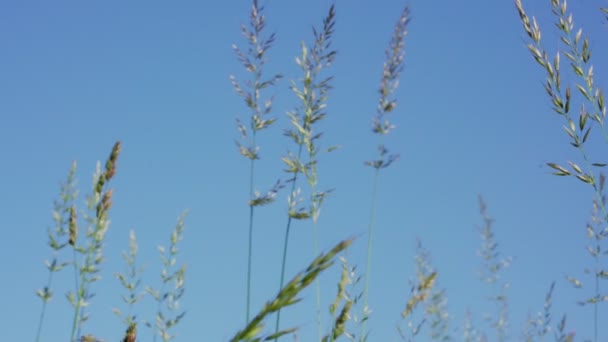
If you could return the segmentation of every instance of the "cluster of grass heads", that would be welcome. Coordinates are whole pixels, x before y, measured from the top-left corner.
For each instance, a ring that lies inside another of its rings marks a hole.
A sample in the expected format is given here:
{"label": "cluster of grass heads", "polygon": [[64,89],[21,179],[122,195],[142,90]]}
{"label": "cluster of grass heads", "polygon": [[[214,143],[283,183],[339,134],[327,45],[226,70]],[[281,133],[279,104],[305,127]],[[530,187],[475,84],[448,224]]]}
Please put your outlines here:
{"label": "cluster of grass heads", "polygon": [[[342,266],[336,294],[331,303],[322,303],[319,275],[335,263],[339,254],[349,251],[354,238],[341,241],[324,254],[319,251],[318,222],[323,204],[332,190],[319,190],[319,154],[333,151],[337,147],[321,148],[318,125],[327,115],[327,103],[333,78],[328,72],[338,55],[332,46],[336,19],[336,8],[331,5],[319,28],[314,28],[311,43],[302,43],[296,62],[301,77],[291,81],[289,87],[297,101],[296,109],[286,113],[289,122],[284,134],[292,146],[283,158],[286,175],[264,192],[256,191],[256,164],[262,159],[256,137],[279,121],[273,113],[274,98],[264,95],[283,78],[281,74],[267,75],[263,71],[276,40],[275,33],[267,34],[264,7],[254,0],[249,13],[249,23],[241,28],[247,47],[232,46],[246,73],[241,82],[235,75],[230,78],[236,93],[243,99],[250,114],[236,122],[241,139],[236,142],[239,153],[249,160],[249,186],[247,202],[249,209],[247,267],[244,310],[245,324],[229,341],[266,341],[295,336],[298,327],[281,327],[281,311],[299,302],[301,291],[315,283],[317,341],[327,342],[346,338],[351,341],[375,340],[367,328],[367,322],[373,318],[369,299],[376,212],[380,172],[398,160],[398,154],[390,152],[381,140],[395,128],[391,116],[397,105],[395,94],[403,68],[410,13],[408,6],[400,12],[386,51],[386,59],[380,73],[379,97],[376,112],[371,118],[372,135],[379,137],[376,158],[362,163],[374,169],[367,240],[365,272],[361,275],[345,256],[338,257]],[[529,40],[528,48],[534,59],[546,73],[545,88],[555,112],[564,119],[564,131],[576,151],[575,161],[547,164],[557,176],[573,177],[591,187],[594,195],[592,219],[586,228],[590,243],[587,249],[593,264],[585,270],[591,280],[590,294],[580,300],[580,304],[592,306],[593,341],[599,341],[598,328],[601,324],[600,304],[608,299],[601,289],[601,282],[608,277],[608,271],[602,267],[607,251],[603,241],[608,235],[608,210],[604,189],[606,180],[601,168],[606,166],[589,153],[586,147],[594,125],[608,144],[608,136],[604,124],[606,109],[602,90],[594,83],[589,40],[576,25],[565,0],[550,0],[562,43],[555,54],[548,53],[541,38],[540,24],[526,13],[521,0],[515,0],[515,6]],[[566,315],[555,321],[551,312],[555,282],[551,284],[545,298],[543,309],[529,319],[522,333],[514,333],[509,320],[508,283],[502,275],[511,260],[501,254],[493,224],[485,203],[480,196],[481,281],[487,283],[494,312],[484,314],[487,326],[476,327],[469,311],[463,325],[458,328],[447,310],[447,290],[439,288],[440,272],[432,265],[430,252],[418,241],[415,260],[416,273],[410,281],[410,296],[403,299],[403,312],[394,333],[404,341],[424,340],[504,341],[520,337],[526,341],[572,341],[574,336],[566,330]],[[87,312],[103,261],[104,239],[109,228],[109,213],[114,192],[108,186],[115,174],[121,145],[118,141],[114,146],[103,168],[98,164],[91,191],[82,210],[77,206],[76,163],[72,166],[53,211],[54,228],[48,230],[48,240],[52,255],[47,263],[48,281],[37,293],[43,301],[35,341],[43,341],[47,305],[53,297],[54,277],[58,272],[73,272],[74,284],[66,297],[74,310],[69,341],[100,341],[93,335],[86,333]],[[177,262],[179,242],[183,239],[185,213],[172,231],[168,248],[160,247],[162,270],[158,287],[143,286],[141,276],[143,271],[137,260],[138,247],[134,232],[130,233],[129,248],[123,255],[127,271],[115,275],[125,292],[122,298],[125,308],[114,310],[125,325],[124,341],[137,341],[137,327],[140,322],[154,331],[153,340],[169,341],[175,337],[174,328],[186,315],[179,302],[184,297],[186,266]],[[255,254],[255,210],[274,202],[277,195],[286,188],[288,200],[281,269],[277,271],[277,295],[266,303],[257,314],[251,315],[252,288],[256,281],[251,262]],[[286,282],[290,235],[293,220],[310,220],[314,260],[302,271]],[[147,297],[154,301],[157,308],[151,320],[138,319],[138,303]],[[583,281],[570,275],[567,280],[576,287],[583,287]],[[572,85],[562,84],[567,72],[573,73]],[[566,70],[561,69],[562,56],[568,60]],[[329,322],[323,321],[325,306],[329,314]],[[268,321],[273,318],[274,328],[267,328]]]}

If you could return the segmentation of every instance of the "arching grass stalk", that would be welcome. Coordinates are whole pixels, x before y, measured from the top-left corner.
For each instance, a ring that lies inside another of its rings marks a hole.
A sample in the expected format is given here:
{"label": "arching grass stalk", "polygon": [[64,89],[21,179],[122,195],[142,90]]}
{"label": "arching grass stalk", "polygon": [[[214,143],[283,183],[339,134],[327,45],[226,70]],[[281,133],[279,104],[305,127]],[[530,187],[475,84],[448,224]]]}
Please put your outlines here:
{"label": "arching grass stalk", "polygon": [[[314,42],[310,47],[302,43],[301,56],[295,59],[302,72],[303,76],[299,83],[292,81],[291,89],[296,95],[301,103],[295,111],[287,113],[293,127],[286,130],[285,135],[292,139],[297,146],[297,155],[290,153],[282,159],[287,166],[286,172],[293,174],[292,181],[292,189],[290,193],[288,215],[284,244],[280,283],[280,288],[283,288],[289,237],[292,219],[313,219],[313,229],[314,255],[318,254],[318,220],[322,204],[329,191],[317,191],[318,182],[317,171],[318,162],[317,156],[321,151],[316,142],[322,137],[322,133],[316,133],[313,127],[327,115],[325,111],[328,93],[331,88],[330,82],[334,78],[330,76],[323,78],[322,71],[333,63],[336,53],[331,46],[335,23],[335,7],[332,5],[323,21],[323,27],[320,32],[313,28]],[[300,191],[296,189],[297,180],[300,173],[305,177],[310,187],[310,205],[308,209],[298,208]],[[318,279],[316,279],[317,318],[318,334],[318,340],[322,340],[320,289]],[[280,309],[277,313],[276,326],[276,332],[280,329]],[[307,160],[301,160],[305,148],[307,155]],[[326,150],[331,151],[337,147],[331,147]]]}
{"label": "arching grass stalk", "polygon": [[[380,92],[379,102],[376,111],[376,115],[373,117],[372,128],[373,133],[382,136],[387,135],[395,127],[388,119],[389,114],[396,108],[396,101],[393,97],[399,83],[399,77],[403,68],[405,40],[407,33],[407,26],[410,21],[410,14],[409,7],[405,6],[394,28],[393,34],[386,52],[386,59],[384,64],[379,92]],[[365,279],[364,292],[363,291],[364,303],[363,314],[361,328],[361,339],[367,340],[366,323],[370,312],[368,300],[369,294],[369,281],[371,273],[371,261],[373,236],[375,223],[376,197],[379,174],[381,169],[388,167],[398,158],[398,155],[390,154],[388,150],[383,144],[378,145],[378,156],[376,160],[370,161],[366,161],[365,165],[369,166],[375,169],[372,194],[372,200],[370,212],[370,223],[368,229],[368,238]]]}
{"label": "arching grass stalk", "polygon": [[36,295],[42,299],[42,307],[38,323],[35,342],[39,342],[48,302],[53,298],[52,286],[54,274],[60,271],[71,263],[69,262],[60,260],[59,253],[69,244],[74,244],[75,240],[72,239],[74,236],[70,228],[75,227],[75,208],[73,203],[77,197],[78,193],[75,187],[76,182],[75,178],[76,168],[76,162],[73,162],[72,166],[68,173],[67,180],[61,185],[60,196],[60,200],[54,202],[53,218],[55,225],[54,229],[48,228],[48,244],[52,251],[52,256],[51,260],[45,262],[48,272],[47,282],[44,288],[37,290]]}
{"label": "arching grass stalk", "polygon": [[107,185],[116,173],[116,163],[122,146],[118,141],[114,146],[102,172],[98,162],[93,184],[93,192],[87,199],[87,206],[89,213],[84,217],[88,224],[85,233],[85,240],[84,245],[78,245],[76,241],[78,232],[76,222],[76,210],[72,206],[70,210],[70,216],[69,229],[70,239],[69,243],[81,257],[82,261],[78,263],[78,259],[74,259],[77,277],[76,292],[68,292],[68,301],[75,308],[70,341],[76,342],[81,333],[81,326],[88,318],[84,310],[94,294],[90,292],[91,285],[101,278],[99,274],[100,266],[103,261],[103,245],[109,225],[108,213],[112,203],[113,189],[107,189]]}
{"label": "arching grass stalk", "polygon": [[[605,204],[603,190],[603,176],[599,170],[607,164],[600,162],[595,162],[588,156],[585,145],[588,141],[593,124],[600,127],[603,133],[604,141],[608,144],[608,135],[604,126],[604,120],[607,113],[602,90],[594,85],[594,68],[590,63],[591,55],[588,38],[583,35],[582,29],[575,29],[572,13],[568,13],[566,0],[551,0],[552,11],[556,19],[556,25],[560,33],[560,39],[566,48],[557,53],[551,61],[541,43],[541,30],[535,18],[529,18],[524,9],[521,0],[516,0],[515,3],[525,31],[531,41],[527,46],[536,62],[541,66],[547,75],[545,89],[551,101],[554,111],[563,118],[565,122],[564,129],[570,140],[570,144],[577,149],[582,160],[582,167],[572,161],[568,161],[569,166],[565,167],[555,163],[546,163],[554,170],[554,174],[560,176],[573,176],[594,188],[594,202],[600,214],[602,223],[608,223],[608,211]],[[562,87],[562,73],[560,67],[562,53],[569,61],[570,70],[580,81],[574,85],[581,97],[579,115],[577,120],[571,112],[573,99],[570,86]],[[602,302],[600,293],[599,280],[605,271],[600,269],[596,264],[595,273],[595,292],[589,303],[594,305],[593,315],[594,335],[594,341],[598,341],[598,330],[599,318],[598,305]],[[587,250],[595,257],[603,252],[598,242],[604,232],[591,229],[591,236],[597,238],[596,245]],[[581,283],[577,278],[568,277],[569,281],[576,287],[580,287]]]}
{"label": "arching grass stalk", "polygon": [[249,27],[242,25],[241,29],[248,45],[247,51],[243,52],[234,44],[233,49],[239,61],[244,67],[246,71],[252,74],[250,79],[245,82],[243,87],[234,76],[230,77],[233,86],[239,96],[243,97],[245,102],[251,113],[249,120],[249,129],[237,118],[237,127],[241,135],[242,142],[236,141],[240,154],[250,160],[249,175],[249,199],[248,260],[246,294],[246,308],[245,313],[247,323],[250,318],[253,238],[254,226],[254,208],[274,201],[276,193],[282,186],[279,181],[267,194],[262,195],[254,190],[255,170],[255,160],[259,159],[259,148],[256,143],[257,132],[271,126],[277,120],[273,118],[264,119],[272,110],[273,97],[263,101],[260,94],[262,90],[275,84],[282,76],[277,74],[268,79],[263,79],[263,68],[266,62],[266,53],[275,41],[275,33],[266,38],[262,34],[265,27],[265,17],[263,13],[264,7],[259,5],[257,0],[254,0],[251,9]]}
{"label": "arching grass stalk", "polygon": [[336,255],[350,246],[353,240],[349,239],[340,242],[325,254],[321,254],[315,258],[305,270],[299,273],[284,286],[280,290],[275,298],[267,302],[257,315],[241,330],[236,333],[230,340],[232,342],[247,341],[269,341],[294,332],[297,328],[284,329],[268,335],[260,336],[265,325],[266,318],[273,313],[276,313],[282,309],[297,303],[301,300],[298,296],[303,289],[307,287],[325,270],[333,265]]}

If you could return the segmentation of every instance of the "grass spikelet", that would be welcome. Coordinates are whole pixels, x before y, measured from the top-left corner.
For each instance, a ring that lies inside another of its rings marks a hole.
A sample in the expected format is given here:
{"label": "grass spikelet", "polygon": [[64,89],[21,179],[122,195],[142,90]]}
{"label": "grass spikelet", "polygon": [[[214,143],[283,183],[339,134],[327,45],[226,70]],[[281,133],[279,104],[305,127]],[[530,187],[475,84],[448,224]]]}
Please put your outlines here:
{"label": "grass spikelet", "polygon": [[75,206],[73,204],[70,208],[69,227],[69,243],[71,246],[75,246],[78,235],[77,219],[77,215]]}

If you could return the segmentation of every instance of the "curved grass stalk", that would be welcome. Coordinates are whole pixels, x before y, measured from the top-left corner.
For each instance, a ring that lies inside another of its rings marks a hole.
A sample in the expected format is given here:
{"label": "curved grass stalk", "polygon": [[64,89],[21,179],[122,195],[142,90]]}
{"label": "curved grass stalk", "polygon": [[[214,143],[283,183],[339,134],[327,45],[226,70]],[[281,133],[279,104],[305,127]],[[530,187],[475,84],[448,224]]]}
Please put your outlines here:
{"label": "curved grass stalk", "polygon": [[299,273],[284,286],[280,290],[275,298],[267,302],[259,313],[241,330],[236,333],[230,340],[231,342],[248,341],[265,341],[276,340],[280,337],[295,332],[296,328],[292,328],[276,331],[272,334],[259,337],[264,327],[266,318],[273,313],[277,313],[284,308],[295,304],[300,301],[299,294],[302,290],[310,285],[323,271],[332,266],[336,255],[350,246],[353,240],[352,239],[342,241],[336,245],[328,252],[317,256],[304,271]]}
{"label": "curved grass stalk", "polygon": [[[561,33],[561,41],[570,51],[561,51],[569,61],[572,72],[583,81],[583,85],[576,83],[575,87],[584,99],[580,106],[580,112],[578,120],[573,119],[570,110],[572,97],[570,87],[563,90],[561,85],[560,52],[551,61],[541,43],[541,29],[533,16],[530,20],[523,7],[521,0],[515,2],[523,27],[531,41],[527,46],[535,60],[545,71],[547,75],[545,88],[551,100],[555,112],[564,118],[566,123],[564,129],[571,140],[570,144],[578,150],[584,163],[584,169],[570,160],[567,168],[555,163],[546,163],[554,170],[554,174],[560,176],[574,176],[579,180],[592,186],[594,190],[594,202],[602,213],[602,222],[608,222],[608,211],[605,204],[603,190],[604,177],[600,171],[599,180],[596,174],[596,169],[607,165],[603,163],[593,162],[588,156],[584,146],[589,136],[593,122],[600,126],[603,133],[604,140],[608,143],[608,135],[604,126],[604,119],[606,115],[606,109],[602,89],[594,86],[593,75],[593,67],[590,63],[591,54],[588,38],[583,36],[582,29],[575,30],[572,14],[568,13],[566,0],[551,0],[552,10],[557,19],[556,25]],[[595,278],[595,292],[592,302],[594,306],[593,314],[594,334],[594,341],[598,341],[598,334],[599,314],[598,309],[600,294],[599,282],[601,272],[596,258]],[[589,251],[595,258],[601,249],[596,240],[596,246]],[[574,278],[568,277],[569,281],[575,286],[580,287],[580,281]],[[592,230],[593,235],[596,239],[603,233]],[[585,107],[585,102],[591,105],[593,109],[590,113]]]}

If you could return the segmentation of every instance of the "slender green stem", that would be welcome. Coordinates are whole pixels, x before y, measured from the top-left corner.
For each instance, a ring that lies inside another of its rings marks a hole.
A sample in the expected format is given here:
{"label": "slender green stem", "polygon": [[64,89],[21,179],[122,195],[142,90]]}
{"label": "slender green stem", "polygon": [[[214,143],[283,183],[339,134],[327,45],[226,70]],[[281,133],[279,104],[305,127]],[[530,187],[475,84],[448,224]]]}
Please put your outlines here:
{"label": "slender green stem", "polygon": [[[288,247],[289,238],[292,220],[292,216],[288,214],[288,217],[285,232],[282,257],[282,261],[280,279],[280,284],[279,289],[282,289],[284,284],[286,264]],[[292,185],[288,196],[293,196],[296,186],[298,175],[298,173],[296,172],[292,181]],[[277,312],[275,327],[275,332],[279,332],[280,322],[281,308]],[[303,146],[300,144],[298,151],[297,161],[299,160],[302,154]],[[277,341],[278,337],[274,340]]]}
{"label": "slender green stem", "polygon": [[[599,315],[598,308],[599,302],[595,301],[597,302],[594,302],[594,342],[598,342],[598,329]],[[595,257],[595,292],[596,297],[599,299],[599,274],[598,276],[599,262],[597,254]],[[599,250],[599,243],[596,237],[596,250]]]}
{"label": "slender green stem", "polygon": [[[290,215],[288,218],[285,235],[284,240],[283,254],[282,259],[282,263],[280,279],[280,288],[283,288],[284,283],[285,269],[288,248],[289,236],[291,225],[292,219]],[[279,331],[281,311],[280,308],[277,313],[275,328],[275,332]],[[277,338],[275,341],[279,340]]]}
{"label": "slender green stem", "polygon": [[78,269],[77,256],[76,251],[77,250],[73,249],[73,260],[74,270],[75,292],[76,290],[75,297],[75,309],[71,337],[71,342],[75,342],[77,337],[79,328],[78,328],[80,317],[81,300],[80,296],[82,291],[81,286],[78,281],[79,270]]}
{"label": "slender green stem", "polygon": [[[166,290],[166,283],[163,279],[163,283],[161,286],[159,294],[160,296],[158,300],[157,301],[157,318],[161,313],[162,315],[162,307],[164,294]],[[156,323],[155,322],[156,326],[153,336],[153,342],[157,342],[157,337],[160,332],[161,327],[158,326],[158,323]]]}
{"label": "slender green stem", "polygon": [[[368,239],[367,248],[366,269],[365,276],[364,293],[364,310],[366,313],[368,309],[369,287],[369,282],[371,270],[371,263],[373,240],[373,236],[375,223],[376,203],[376,197],[377,192],[380,169],[376,168],[373,182],[372,195],[372,199],[370,211],[370,221],[368,229]],[[363,320],[362,325],[361,338],[364,339],[366,332],[366,324],[367,320]]]}
{"label": "slender green stem", "polygon": [[253,225],[254,207],[250,205],[250,213],[249,217],[250,219],[249,228],[248,251],[248,260],[247,283],[247,292],[246,315],[246,322],[249,322],[250,314],[251,292],[251,285],[252,253],[253,237],[252,239],[253,233]]}
{"label": "slender green stem", "polygon": [[[254,206],[250,204],[249,223],[248,251],[248,259],[247,282],[246,317],[246,323],[248,323],[250,318],[251,292],[252,263],[253,234]],[[253,158],[250,161],[250,199],[252,199],[254,195],[254,168],[255,162]],[[253,133],[253,142],[255,147],[255,130]]]}
{"label": "slender green stem", "polygon": [[[322,341],[323,335],[321,320],[321,290],[319,278],[315,278],[316,296],[316,309],[317,317],[318,339],[320,341]],[[314,256],[317,256],[319,253],[318,232],[317,217],[318,213],[317,212],[318,209],[313,199],[313,206],[314,210],[312,214],[313,218],[313,229],[314,251]],[[315,188],[313,185],[312,190],[313,197],[315,193]]]}
{"label": "slender green stem", "polygon": [[[41,332],[46,310],[47,304],[47,300],[43,300],[42,307],[40,315],[38,324],[36,337],[35,341],[38,342],[40,339]],[[50,289],[52,282],[53,277],[53,273],[54,272],[50,271],[48,276],[47,285],[47,289]]]}

